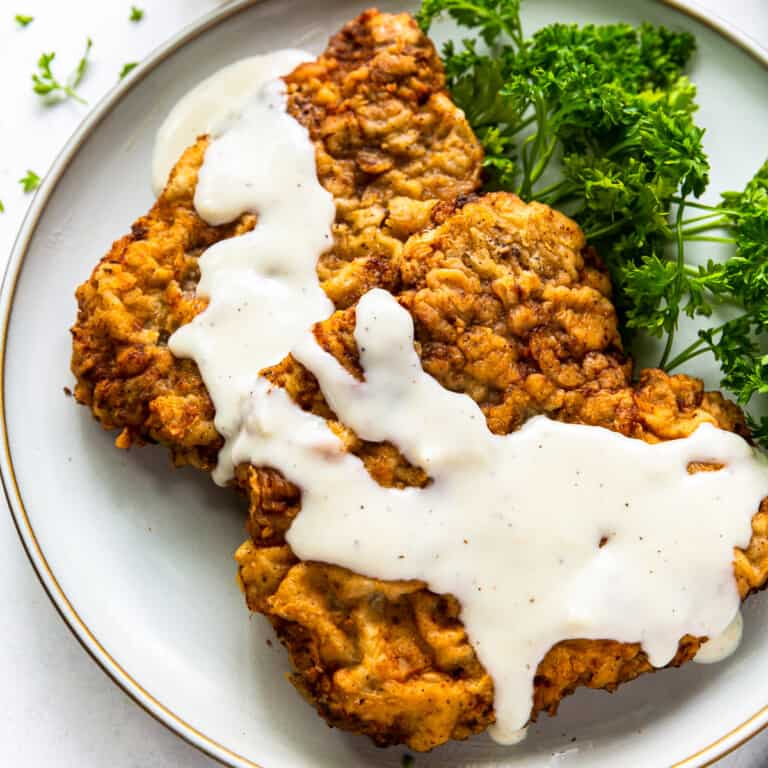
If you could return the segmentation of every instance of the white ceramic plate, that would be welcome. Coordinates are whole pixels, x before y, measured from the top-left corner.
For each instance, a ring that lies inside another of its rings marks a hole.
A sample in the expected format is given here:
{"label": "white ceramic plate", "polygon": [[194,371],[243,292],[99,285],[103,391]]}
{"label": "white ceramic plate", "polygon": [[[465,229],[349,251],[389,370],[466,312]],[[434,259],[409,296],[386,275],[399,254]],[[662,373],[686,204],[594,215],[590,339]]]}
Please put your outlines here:
{"label": "white ceramic plate", "polygon": [[[2,392],[6,444],[0,460],[6,491],[23,543],[53,602],[94,659],[141,705],[188,740],[229,765],[290,768],[399,765],[404,749],[377,750],[364,738],[329,729],[283,679],[288,666],[283,649],[266,643],[272,632],[260,616],[249,620],[237,587],[232,553],[243,538],[243,511],[238,499],[214,487],[208,478],[191,470],[171,471],[164,450],[150,448],[124,453],[61,388],[70,383],[68,328],[76,315],[73,291],[113,241],[150,205],[150,159],[154,133],[168,109],[191,85],[232,60],[277,47],[305,47],[319,52],[329,35],[366,5],[365,0],[275,0],[229,5],[159,51],[99,106],[70,142],[40,190],[12,255],[2,294],[4,353]],[[739,652],[724,664],[660,673],[628,685],[615,696],[582,690],[565,702],[557,719],[542,717],[522,746],[503,750],[484,736],[417,757],[418,768],[579,766],[593,768],[708,764],[768,724],[768,643],[768,597],[747,602],[745,639]],[[528,31],[550,21],[651,21],[694,31],[701,47],[692,72],[700,88],[701,121],[708,129],[706,144],[713,161],[712,191],[742,185],[768,154],[768,76],[757,46],[731,32],[730,38],[652,0],[528,0],[523,10]],[[416,3],[385,1],[381,10],[412,8]],[[713,369],[700,369],[716,385]]]}

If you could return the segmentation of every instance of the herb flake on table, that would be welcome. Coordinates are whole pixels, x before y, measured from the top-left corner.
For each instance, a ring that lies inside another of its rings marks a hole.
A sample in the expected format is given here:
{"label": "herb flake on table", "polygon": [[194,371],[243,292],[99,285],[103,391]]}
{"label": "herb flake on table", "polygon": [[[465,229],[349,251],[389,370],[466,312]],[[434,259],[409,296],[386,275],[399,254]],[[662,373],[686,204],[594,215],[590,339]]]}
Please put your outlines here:
{"label": "herb flake on table", "polygon": [[18,180],[22,186],[25,193],[30,193],[36,190],[40,186],[41,180],[40,176],[32,170],[28,170],[25,176]]}
{"label": "herb flake on table", "polygon": [[83,104],[88,103],[76,92],[89,66],[89,55],[93,45],[92,39],[88,36],[85,50],[74,71],[68,77],[64,84],[57,79],[52,70],[52,64],[56,56],[55,52],[41,54],[37,65],[38,71],[32,75],[34,92],[41,96],[48,106],[68,99],[72,99]]}
{"label": "herb flake on table", "polygon": [[138,66],[139,62],[129,62],[123,65],[122,69],[120,70],[119,77],[120,80],[124,79],[130,72]]}
{"label": "herb flake on table", "polygon": [[144,16],[144,10],[132,4],[129,17],[129,21],[136,23],[140,22]]}
{"label": "herb flake on table", "polygon": [[16,14],[15,19],[16,23],[21,27],[26,27],[34,21],[34,17],[32,16],[20,14]]}

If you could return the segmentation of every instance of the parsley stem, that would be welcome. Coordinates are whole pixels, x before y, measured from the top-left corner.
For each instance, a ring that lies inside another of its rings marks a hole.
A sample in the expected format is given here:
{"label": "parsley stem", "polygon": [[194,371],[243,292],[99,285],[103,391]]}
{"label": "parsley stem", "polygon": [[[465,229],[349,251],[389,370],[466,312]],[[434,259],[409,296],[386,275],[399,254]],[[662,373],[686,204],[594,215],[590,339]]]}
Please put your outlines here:
{"label": "parsley stem", "polygon": [[[689,201],[685,201],[686,207],[700,210],[709,211],[713,216],[719,214],[725,216],[733,216],[735,217],[740,215],[739,211],[718,206],[713,206]],[[681,203],[685,199],[678,196],[673,196],[669,199],[674,203]]]}
{"label": "parsley stem", "polygon": [[[526,118],[517,123],[514,128],[505,128],[504,133],[505,136],[512,136],[517,134],[535,122],[536,122],[537,118],[535,114],[531,114]],[[473,127],[475,130],[489,126],[498,126],[498,120],[489,118],[487,119],[473,121]]]}
{"label": "parsley stem", "polygon": [[[741,214],[736,210],[717,206],[713,206],[689,201],[685,201],[686,207],[710,212],[712,216],[719,215],[737,217]],[[675,203],[681,203],[685,199],[678,196],[674,196],[669,199]]]}
{"label": "parsley stem", "polygon": [[84,105],[88,103],[85,99],[80,96],[74,89],[66,85],[63,89],[64,93],[70,98]]}
{"label": "parsley stem", "polygon": [[669,329],[667,339],[659,367],[664,369],[671,352],[677,327],[679,312],[679,300],[683,292],[685,264],[684,259],[684,240],[682,224],[686,205],[685,199],[678,206],[675,228],[677,251],[677,274],[675,282],[675,297],[677,300],[677,305],[673,312],[673,322],[671,328]]}
{"label": "parsley stem", "polygon": [[523,142],[521,150],[522,162],[522,177],[516,193],[527,202],[530,199],[531,187],[530,181],[532,154],[532,144],[537,141],[538,133],[530,136]]}
{"label": "parsley stem", "polygon": [[537,118],[535,113],[530,115],[526,118],[520,121],[515,128],[509,131],[509,135],[514,135],[535,122]]}
{"label": "parsley stem", "polygon": [[[535,114],[531,114],[526,118],[517,123],[514,128],[505,128],[504,133],[505,136],[511,136],[515,135],[530,125],[536,122],[537,118]],[[491,116],[473,121],[472,125],[475,130],[481,129],[489,126],[494,127],[498,125],[498,120]]]}
{"label": "parsley stem", "polygon": [[704,340],[700,339],[684,350],[664,366],[665,371],[670,372],[681,365],[688,362],[693,359],[710,351],[709,347],[702,347]]}
{"label": "parsley stem", "polygon": [[549,199],[547,203],[550,207],[563,206],[567,205],[568,203],[575,202],[578,198],[578,194],[574,191],[570,189],[565,189],[567,190]]}
{"label": "parsley stem", "polygon": [[623,151],[638,146],[638,140],[636,137],[632,136],[612,146],[605,152],[605,156],[609,158],[613,157]]}
{"label": "parsley stem", "polygon": [[[700,355],[705,354],[712,349],[711,344],[708,339],[700,336],[699,339],[688,346],[664,366],[664,370],[671,371],[692,359]],[[727,321],[715,328],[708,331],[708,335],[713,336],[728,326],[731,321]]]}
{"label": "parsley stem", "polygon": [[462,2],[462,0],[453,0],[450,5],[451,11],[466,11],[471,14],[475,14],[479,17],[485,19],[490,25],[497,24],[500,29],[509,37],[518,48],[523,48],[525,43],[519,22],[513,26],[508,25],[499,14],[490,9],[485,8],[472,2]]}
{"label": "parsley stem", "polygon": [[[686,227],[683,231],[684,236],[688,237],[688,236],[697,234],[701,232],[705,232],[714,229],[720,229],[728,227],[732,222],[726,217],[722,217],[705,224],[701,224],[695,227]],[[696,221],[695,219],[688,221]]]}
{"label": "parsley stem", "polygon": [[674,334],[674,328],[669,331],[661,360],[660,361],[658,367],[663,370],[667,370],[667,359],[671,351],[675,333]]}
{"label": "parsley stem", "polygon": [[532,195],[533,199],[546,203],[552,207],[565,204],[578,197],[577,192],[571,183],[566,180],[562,182],[551,185],[537,192],[533,190]]}
{"label": "parsley stem", "polygon": [[537,191],[536,195],[539,199],[554,192],[559,191],[565,187],[569,182],[564,179],[541,189]]}
{"label": "parsley stem", "polygon": [[696,235],[690,236],[686,233],[682,233],[685,240],[687,241],[710,242],[728,244],[735,244],[737,239],[731,238]]}
{"label": "parsley stem", "polygon": [[616,221],[608,225],[584,233],[587,240],[593,240],[607,235],[617,231],[623,226],[624,222],[622,221]]}
{"label": "parsley stem", "polygon": [[542,175],[548,164],[557,145],[557,137],[553,138],[547,148],[542,152],[548,130],[547,119],[547,104],[538,92],[533,99],[534,116],[537,123],[537,131],[526,139],[523,146],[523,176],[519,193],[520,197],[527,201],[531,200],[533,183]]}
{"label": "parsley stem", "polygon": [[[693,223],[697,223],[702,221],[709,220],[716,217],[725,218],[722,214],[722,211],[718,210],[698,216],[690,218],[688,218],[683,222],[683,226],[686,227]],[[714,226],[712,223],[708,226]]]}
{"label": "parsley stem", "polygon": [[531,186],[541,177],[549,165],[558,143],[557,139],[555,138],[550,141],[549,145],[535,166],[531,174]]}
{"label": "parsley stem", "polygon": [[682,204],[684,203],[686,207],[714,212],[720,212],[723,210],[715,206],[713,206],[689,201],[685,198],[678,196],[673,196],[669,199],[675,203]]}

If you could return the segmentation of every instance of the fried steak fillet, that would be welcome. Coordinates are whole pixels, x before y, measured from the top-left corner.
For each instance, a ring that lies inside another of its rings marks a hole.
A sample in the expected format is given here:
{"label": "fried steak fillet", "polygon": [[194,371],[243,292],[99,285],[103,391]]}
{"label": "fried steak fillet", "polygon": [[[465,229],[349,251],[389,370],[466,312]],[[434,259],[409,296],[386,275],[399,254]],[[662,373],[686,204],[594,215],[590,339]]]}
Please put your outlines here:
{"label": "fried steak fillet", "polygon": [[[337,307],[348,307],[373,286],[392,288],[398,276],[398,261],[407,236],[424,227],[436,202],[471,192],[479,186],[482,151],[464,117],[446,95],[442,65],[433,46],[408,14],[391,15],[369,10],[340,30],[317,61],[302,65],[286,77],[289,113],[306,127],[315,146],[319,181],[335,198],[334,246],[321,257],[316,270],[324,290]],[[176,465],[190,464],[205,470],[213,469],[222,442],[213,424],[214,408],[194,361],[175,359],[166,346],[170,335],[204,309],[207,303],[195,294],[201,252],[218,241],[244,233],[255,226],[255,216],[246,215],[228,225],[212,228],[196,215],[193,202],[197,178],[209,140],[203,136],[181,157],[155,206],[134,224],[130,234],[117,241],[77,292],[79,310],[73,333],[72,369],[77,379],[75,394],[107,429],[121,429],[116,445],[126,448],[134,443],[159,442],[169,447]]]}
{"label": "fried steak fillet", "polygon": [[[490,430],[504,435],[535,414],[544,413],[559,420],[605,427],[651,443],[686,436],[704,422],[746,434],[742,412],[718,393],[705,392],[699,380],[646,369],[633,384],[630,363],[622,353],[607,275],[576,224],[542,204],[525,204],[512,194],[495,193],[457,205],[441,204],[432,211],[432,227],[408,240],[402,255],[397,296],[414,318],[417,349],[424,369],[449,389],[468,394],[483,408]],[[300,508],[300,491],[272,470],[241,466],[236,476],[250,500],[249,538],[236,555],[249,608],[267,615],[290,653],[295,670],[292,680],[331,725],[368,734],[380,746],[404,742],[414,750],[424,750],[484,730],[493,720],[493,683],[477,659],[459,619],[460,606],[452,596],[433,594],[420,582],[381,582],[326,564],[297,561],[283,537]],[[569,639],[555,645],[537,667],[531,719],[543,710],[554,715],[561,699],[579,686],[611,690],[653,668],[639,645],[606,640]],[[393,445],[362,442],[333,417],[312,374],[290,357],[263,373],[302,407],[324,417],[378,482],[388,487],[422,486],[428,481],[423,471],[408,464]],[[752,542],[745,551],[735,550],[734,570],[742,598],[764,585],[768,576],[768,501],[754,515]],[[354,337],[354,307],[339,311],[315,328],[317,341],[354,375],[361,376]],[[670,666],[678,666],[694,657],[702,639],[685,636]],[[690,466],[690,472],[717,468]]]}

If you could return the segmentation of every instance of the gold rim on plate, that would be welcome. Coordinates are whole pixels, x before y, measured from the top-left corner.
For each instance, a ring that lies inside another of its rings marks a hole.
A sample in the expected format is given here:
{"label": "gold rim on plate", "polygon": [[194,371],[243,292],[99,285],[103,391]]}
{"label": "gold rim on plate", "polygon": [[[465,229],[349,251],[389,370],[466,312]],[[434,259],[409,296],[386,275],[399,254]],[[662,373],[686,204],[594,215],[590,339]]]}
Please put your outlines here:
{"label": "gold rim on plate", "polygon": [[[223,8],[212,12],[187,27],[151,53],[140,65],[130,79],[119,84],[100,101],[64,146],[45,178],[26,216],[13,246],[0,291],[0,428],[2,432],[2,449],[0,453],[0,474],[5,495],[15,526],[30,562],[50,600],[77,640],[103,671],[137,704],[160,723],[212,758],[232,768],[264,768],[204,734],[160,702],[120,665],[86,625],[58,582],[40,546],[28,515],[17,482],[11,454],[6,418],[5,393],[5,368],[8,330],[16,287],[28,247],[54,190],[75,156],[110,111],[136,86],[177,50],[220,24],[263,0],[237,0]],[[691,755],[674,764],[671,768],[706,768],[736,750],[768,726],[768,704],[741,724]],[[755,40],[722,18],[688,0],[657,0],[705,25],[743,50],[768,69],[768,51]]]}

